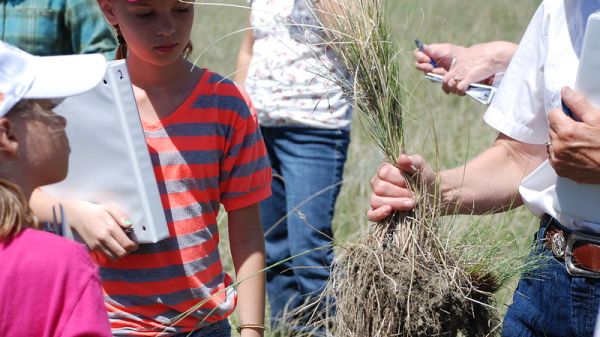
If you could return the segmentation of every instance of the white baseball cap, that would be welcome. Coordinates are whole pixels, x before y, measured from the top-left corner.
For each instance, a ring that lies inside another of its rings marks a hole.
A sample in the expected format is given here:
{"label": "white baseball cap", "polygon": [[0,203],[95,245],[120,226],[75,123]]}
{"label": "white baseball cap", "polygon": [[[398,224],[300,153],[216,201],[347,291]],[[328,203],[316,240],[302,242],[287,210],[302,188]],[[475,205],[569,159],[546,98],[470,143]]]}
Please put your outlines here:
{"label": "white baseball cap", "polygon": [[48,56],[44,57],[31,55],[17,48],[0,41],[0,118],[5,115],[22,99],[46,99],[61,98],[79,94],[92,89],[102,80],[106,70],[106,61],[103,55],[97,54],[58,56]]}

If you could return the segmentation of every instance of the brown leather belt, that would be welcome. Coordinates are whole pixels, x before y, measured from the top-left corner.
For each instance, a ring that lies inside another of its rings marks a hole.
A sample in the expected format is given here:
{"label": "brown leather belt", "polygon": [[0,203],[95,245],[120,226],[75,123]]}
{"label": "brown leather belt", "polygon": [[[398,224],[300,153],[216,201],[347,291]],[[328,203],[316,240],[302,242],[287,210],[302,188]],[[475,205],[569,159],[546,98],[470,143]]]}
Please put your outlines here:
{"label": "brown leather belt", "polygon": [[570,274],[574,276],[580,276],[596,278],[600,278],[600,236],[594,236],[575,231],[567,232],[553,223],[557,220],[552,219],[549,223],[545,232],[545,236],[544,245],[550,249],[555,257],[564,261]]}

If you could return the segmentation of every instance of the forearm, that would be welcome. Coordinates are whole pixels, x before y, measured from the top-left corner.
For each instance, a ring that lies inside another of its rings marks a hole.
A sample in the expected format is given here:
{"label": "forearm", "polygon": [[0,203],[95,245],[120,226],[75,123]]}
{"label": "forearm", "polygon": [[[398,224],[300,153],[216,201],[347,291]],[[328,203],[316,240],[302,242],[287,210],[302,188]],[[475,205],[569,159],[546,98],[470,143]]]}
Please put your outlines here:
{"label": "forearm", "polygon": [[85,221],[85,220],[77,209],[76,203],[81,201],[77,200],[61,199],[47,193],[38,187],[32,195],[30,202],[30,206],[34,213],[38,218],[39,221],[54,221],[54,213],[60,214],[59,207],[63,206],[64,212],[67,216],[69,224],[73,229],[77,230],[79,225]]}
{"label": "forearm", "polygon": [[[237,288],[238,292],[238,309],[240,321],[240,325],[247,324],[264,324],[265,300],[265,277],[262,271],[265,267],[264,258],[264,254],[258,252],[249,256],[245,262],[236,267],[237,280],[241,281]],[[243,336],[263,336],[263,331],[259,329],[245,329],[241,332]]]}
{"label": "forearm", "polygon": [[53,221],[53,215],[52,211],[53,207],[58,207],[60,204],[60,200],[50,195],[39,188],[38,188],[33,191],[30,201],[30,207],[39,221],[44,222],[48,222]]}
{"label": "forearm", "polygon": [[505,71],[509,64],[518,46],[517,44],[511,42],[503,41],[493,41],[491,42],[483,43],[479,45],[481,47],[485,49],[489,55],[490,66],[493,68],[496,73]]}
{"label": "forearm", "polygon": [[[37,188],[30,199],[30,206],[40,221],[55,222],[54,213],[59,216],[57,220],[67,225],[77,233],[90,249],[103,252],[107,256],[114,259],[120,258],[137,249],[137,243],[131,240],[124,231],[132,228],[132,224],[125,213],[117,205],[107,204],[97,205],[82,200],[68,199],[58,199]],[[59,205],[63,207],[64,212],[58,210]],[[61,218],[64,213],[65,219]],[[54,207],[56,211],[52,212]]]}
{"label": "forearm", "polygon": [[[236,274],[236,278],[239,283],[237,287],[238,293],[238,305],[240,320],[240,325],[247,324],[264,324],[265,306],[265,252],[263,235],[259,215],[258,204],[237,211],[231,212],[229,216],[229,230],[230,248]],[[244,328],[240,334],[245,337],[256,336],[262,336],[264,332],[260,329]]]}
{"label": "forearm", "polygon": [[501,134],[491,147],[463,166],[439,172],[441,198],[447,214],[479,214],[500,212],[520,206],[522,202],[518,189],[521,182],[531,171],[541,164],[546,157],[545,148],[540,145],[531,145],[518,142]]}

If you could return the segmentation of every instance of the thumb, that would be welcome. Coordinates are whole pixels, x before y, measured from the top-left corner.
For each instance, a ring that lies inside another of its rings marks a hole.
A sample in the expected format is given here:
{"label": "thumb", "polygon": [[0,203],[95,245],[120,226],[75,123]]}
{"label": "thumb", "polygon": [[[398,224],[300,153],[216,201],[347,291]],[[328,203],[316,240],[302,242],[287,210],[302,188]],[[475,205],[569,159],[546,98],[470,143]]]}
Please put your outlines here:
{"label": "thumb", "polygon": [[570,87],[566,86],[561,89],[561,97],[564,104],[570,109],[574,119],[585,123],[591,125],[600,125],[600,111],[592,106],[585,96],[572,90]]}
{"label": "thumb", "polygon": [[445,49],[443,44],[429,44],[424,46],[424,52],[429,56],[438,58],[446,56],[444,52],[443,52]]}
{"label": "thumb", "polygon": [[439,44],[430,44],[424,46],[424,51],[428,56],[434,60],[445,69],[449,69],[452,62],[453,55],[451,45],[444,43]]}
{"label": "thumb", "polygon": [[417,156],[409,156],[405,154],[401,154],[398,158],[397,163],[397,167],[402,171],[408,174],[413,175],[419,171],[421,167],[422,163],[422,160],[417,160],[421,157]]}
{"label": "thumb", "polygon": [[421,188],[427,189],[431,189],[435,185],[436,177],[436,173],[432,169],[427,161],[423,157],[416,155],[409,156],[402,154],[399,158],[397,164],[399,169],[410,175],[414,178],[421,184]]}

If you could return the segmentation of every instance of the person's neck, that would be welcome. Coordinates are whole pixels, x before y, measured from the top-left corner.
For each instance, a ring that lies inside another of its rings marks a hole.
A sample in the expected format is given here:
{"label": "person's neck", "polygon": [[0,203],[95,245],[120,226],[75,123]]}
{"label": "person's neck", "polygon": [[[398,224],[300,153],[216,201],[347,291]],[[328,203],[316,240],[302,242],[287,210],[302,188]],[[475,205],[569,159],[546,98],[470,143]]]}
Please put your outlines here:
{"label": "person's neck", "polygon": [[13,183],[19,187],[26,198],[26,200],[29,200],[33,192],[37,186],[32,185],[32,180],[30,176],[25,175],[21,174],[13,174],[7,175],[1,174],[0,179]]}
{"label": "person's neck", "polygon": [[172,88],[183,81],[189,75],[192,68],[192,64],[182,57],[172,64],[166,65],[156,65],[147,63],[134,56],[136,55],[130,55],[127,60],[128,69],[132,84],[140,88],[147,90],[150,88],[159,90]]}
{"label": "person's neck", "polygon": [[30,186],[26,186],[22,184],[18,184],[21,189],[26,199],[26,200],[30,200],[32,194],[36,187]]}

